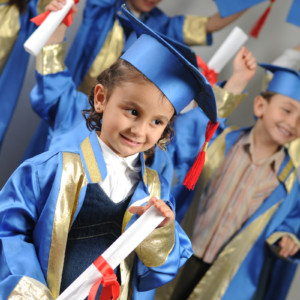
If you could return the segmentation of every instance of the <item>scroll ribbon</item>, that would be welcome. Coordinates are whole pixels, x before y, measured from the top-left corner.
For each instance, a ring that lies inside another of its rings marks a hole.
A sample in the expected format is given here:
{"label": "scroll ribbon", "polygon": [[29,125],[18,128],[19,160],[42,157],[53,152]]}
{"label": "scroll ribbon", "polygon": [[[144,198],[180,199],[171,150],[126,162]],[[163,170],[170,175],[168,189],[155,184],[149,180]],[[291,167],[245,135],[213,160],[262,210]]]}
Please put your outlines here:
{"label": "scroll ribbon", "polygon": [[111,300],[113,296],[113,300],[117,300],[119,296],[120,292],[120,286],[117,280],[117,276],[115,275],[113,270],[109,264],[107,262],[101,255],[97,260],[93,263],[98,270],[100,271],[103,276],[99,281],[94,284],[90,290],[88,298],[88,300],[95,300],[96,295],[99,287],[102,282],[103,288],[103,289],[99,300]]}
{"label": "scroll ribbon", "polygon": [[[40,26],[43,22],[48,16],[51,12],[52,11],[47,11],[43,13],[29,20],[34,23],[38,26]],[[68,27],[72,24],[72,9],[70,9],[70,10],[62,22]],[[74,4],[76,4],[80,1],[78,0],[74,0]]]}
{"label": "scroll ribbon", "polygon": [[208,68],[207,64],[198,56],[196,56],[198,67],[202,69],[202,73],[212,86],[216,83],[217,83],[218,79],[217,76],[219,75],[213,70]]}

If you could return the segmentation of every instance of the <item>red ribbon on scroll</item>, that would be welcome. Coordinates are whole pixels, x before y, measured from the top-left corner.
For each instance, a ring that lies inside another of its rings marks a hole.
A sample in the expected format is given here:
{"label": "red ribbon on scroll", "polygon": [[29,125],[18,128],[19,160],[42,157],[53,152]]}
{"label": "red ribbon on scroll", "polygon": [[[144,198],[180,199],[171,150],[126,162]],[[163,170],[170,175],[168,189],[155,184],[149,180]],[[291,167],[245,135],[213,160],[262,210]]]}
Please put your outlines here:
{"label": "red ribbon on scroll", "polygon": [[202,69],[202,73],[212,86],[216,83],[217,83],[218,79],[217,76],[219,75],[213,70],[208,68],[207,64],[198,56],[196,56],[198,67]]}
{"label": "red ribbon on scroll", "polygon": [[103,288],[103,289],[99,300],[111,300],[113,296],[113,300],[117,300],[119,296],[120,292],[120,286],[117,280],[117,276],[115,275],[113,270],[109,264],[107,262],[101,255],[97,260],[93,263],[103,276],[100,280],[93,285],[89,293],[88,300],[95,300],[96,295],[99,287],[102,282]]}
{"label": "red ribbon on scroll", "polygon": [[[47,17],[51,12],[52,11],[46,11],[46,12],[39,15],[29,20],[34,23],[38,26],[40,26]],[[67,26],[69,26],[71,25],[73,20],[72,19],[72,9],[70,9],[70,10],[62,22]],[[80,1],[78,0],[74,0],[74,3],[76,4]]]}

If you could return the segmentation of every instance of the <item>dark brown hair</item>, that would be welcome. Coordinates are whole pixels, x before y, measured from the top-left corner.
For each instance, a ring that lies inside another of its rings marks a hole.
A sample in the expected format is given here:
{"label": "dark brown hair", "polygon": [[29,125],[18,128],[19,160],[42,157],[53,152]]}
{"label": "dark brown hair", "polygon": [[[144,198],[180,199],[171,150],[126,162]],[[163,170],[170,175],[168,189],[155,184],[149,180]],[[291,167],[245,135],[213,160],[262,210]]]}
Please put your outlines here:
{"label": "dark brown hair", "polygon": [[278,93],[267,91],[263,92],[262,91],[261,95],[263,98],[269,102],[270,102],[271,98],[277,94]]}
{"label": "dark brown hair", "polygon": [[[132,65],[126,61],[120,59],[112,65],[107,69],[100,74],[97,79],[97,84],[101,84],[105,87],[107,100],[109,99],[114,89],[119,85],[126,82],[145,82],[153,84],[149,79]],[[90,108],[82,111],[82,113],[86,121],[87,127],[90,131],[95,130],[101,131],[101,121],[104,113],[97,113],[94,106],[94,97],[95,87],[93,87],[91,91],[89,96],[89,100]],[[166,127],[157,143],[150,149],[144,153],[148,156],[152,156],[154,152],[156,145],[163,150],[165,150],[165,148],[170,142],[174,135],[173,125],[175,118],[175,111],[174,114],[169,122]],[[163,94],[162,92],[162,97],[166,97]]]}
{"label": "dark brown hair", "polygon": [[16,5],[18,8],[20,12],[21,13],[22,13],[26,11],[27,3],[28,5],[29,0],[10,0],[9,3],[11,5]]}

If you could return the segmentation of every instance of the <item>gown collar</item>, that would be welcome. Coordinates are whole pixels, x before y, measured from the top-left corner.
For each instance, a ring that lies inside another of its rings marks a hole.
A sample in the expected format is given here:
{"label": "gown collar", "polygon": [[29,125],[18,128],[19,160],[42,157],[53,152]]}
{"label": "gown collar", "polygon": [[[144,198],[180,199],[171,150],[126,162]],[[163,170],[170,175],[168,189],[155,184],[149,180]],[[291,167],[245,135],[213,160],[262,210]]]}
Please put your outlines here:
{"label": "gown collar", "polygon": [[[86,139],[84,140],[80,146],[80,155],[90,184],[91,183],[98,183],[102,181],[106,178],[107,174],[107,170],[106,166],[98,139],[96,131],[92,131]],[[145,164],[143,153],[139,154],[141,165],[141,173],[145,187],[147,188],[147,180]]]}

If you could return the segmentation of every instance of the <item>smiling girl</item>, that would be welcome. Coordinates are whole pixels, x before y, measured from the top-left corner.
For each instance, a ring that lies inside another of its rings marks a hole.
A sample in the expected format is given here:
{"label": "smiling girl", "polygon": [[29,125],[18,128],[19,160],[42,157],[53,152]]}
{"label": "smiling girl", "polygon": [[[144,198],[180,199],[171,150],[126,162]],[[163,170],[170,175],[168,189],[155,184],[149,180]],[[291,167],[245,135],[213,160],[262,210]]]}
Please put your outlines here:
{"label": "smiling girl", "polygon": [[131,20],[139,38],[118,61],[98,77],[98,82],[91,92],[89,100],[91,107],[85,111],[86,124],[92,131],[79,147],[73,149],[51,150],[24,162],[14,173],[0,193],[0,255],[1,267],[0,280],[1,299],[34,298],[52,299],[58,296],[142,214],[153,204],[165,216],[165,220],[138,246],[130,257],[121,263],[121,267],[114,270],[121,285],[120,299],[152,299],[156,288],[172,280],[179,269],[192,254],[190,241],[174,219],[175,201],[169,193],[169,188],[165,179],[155,171],[145,167],[143,152],[150,151],[162,140],[170,140],[172,135],[172,120],[192,99],[197,99],[202,108],[212,121],[216,123],[216,105],[211,86],[197,69],[164,40],[123,9],[123,13]]}

